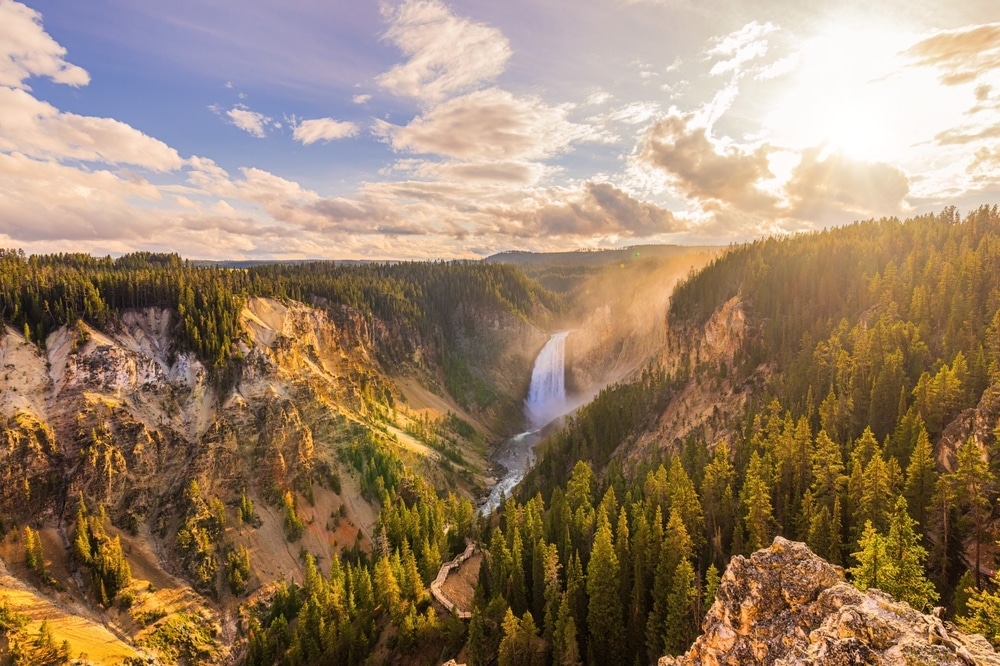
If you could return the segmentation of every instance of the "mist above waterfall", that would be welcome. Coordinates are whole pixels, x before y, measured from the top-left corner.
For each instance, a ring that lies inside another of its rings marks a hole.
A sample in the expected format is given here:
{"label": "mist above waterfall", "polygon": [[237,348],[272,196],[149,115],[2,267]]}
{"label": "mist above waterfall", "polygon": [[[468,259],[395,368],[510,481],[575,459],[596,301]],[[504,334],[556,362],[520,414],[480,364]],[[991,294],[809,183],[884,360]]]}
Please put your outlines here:
{"label": "mist above waterfall", "polygon": [[565,345],[568,332],[561,332],[553,335],[539,353],[534,366],[528,395],[524,405],[531,429],[539,429],[554,419],[568,412],[571,408],[567,401],[565,389]]}

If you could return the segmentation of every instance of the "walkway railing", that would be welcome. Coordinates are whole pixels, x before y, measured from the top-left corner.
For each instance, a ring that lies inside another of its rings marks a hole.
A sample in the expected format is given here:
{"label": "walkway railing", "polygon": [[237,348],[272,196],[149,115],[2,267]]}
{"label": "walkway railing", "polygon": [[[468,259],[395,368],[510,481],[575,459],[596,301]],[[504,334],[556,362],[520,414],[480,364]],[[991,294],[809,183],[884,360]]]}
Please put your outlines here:
{"label": "walkway railing", "polygon": [[434,598],[440,603],[450,612],[455,612],[458,617],[462,619],[468,619],[472,616],[470,612],[456,610],[456,604],[443,592],[443,586],[447,578],[453,571],[458,569],[462,564],[472,556],[475,550],[475,545],[473,541],[467,539],[467,546],[464,552],[449,562],[442,565],[436,578],[431,584],[430,589]]}

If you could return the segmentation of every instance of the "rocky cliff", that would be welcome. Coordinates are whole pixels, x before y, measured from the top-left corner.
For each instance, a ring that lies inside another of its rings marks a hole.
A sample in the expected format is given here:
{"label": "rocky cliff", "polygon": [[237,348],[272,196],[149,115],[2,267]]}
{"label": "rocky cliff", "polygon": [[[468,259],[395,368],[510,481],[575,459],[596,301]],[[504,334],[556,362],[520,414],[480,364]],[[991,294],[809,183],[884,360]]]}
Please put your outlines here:
{"label": "rocky cliff", "polygon": [[[118,638],[116,654],[139,654],[165,662],[220,663],[238,660],[239,609],[282,579],[302,579],[302,551],[328,563],[337,552],[373,546],[378,502],[362,492],[365,479],[346,457],[357,443],[376,438],[407,466],[438,488],[475,498],[487,483],[486,429],[447,394],[442,370],[415,350],[411,364],[389,368],[379,358],[381,339],[407,335],[345,306],[319,308],[288,300],[249,298],[240,315],[238,377],[224,391],[194,354],[178,350],[176,313],[160,308],[130,310],[101,331],[82,322],[52,331],[42,349],[8,326],[0,329],[0,559],[20,588],[0,582],[0,602],[36,620],[57,615],[28,612],[57,605],[65,610],[49,623],[58,641],[68,636],[73,654],[95,654],[96,646],[71,632],[77,622],[105,623]],[[119,538],[133,575],[126,602],[108,607],[97,600],[87,569],[70,555],[81,497],[100,517],[109,539]],[[510,372],[530,373],[533,338],[545,339],[532,325],[507,315],[478,313],[463,325],[460,343],[474,350],[477,338],[503,358]],[[227,554],[243,547],[248,551],[248,577],[242,594],[233,593],[226,579]],[[45,578],[30,569],[22,542],[26,524],[41,533]],[[193,524],[205,523],[208,505],[216,507],[218,536],[198,543],[187,537]],[[303,523],[300,535],[289,536],[284,498],[291,498]],[[478,371],[484,352],[469,357],[468,372]],[[253,518],[243,520],[240,505],[251,501]],[[456,418],[464,434],[444,428]],[[513,351],[496,341],[511,334]],[[517,389],[510,385],[491,384],[499,392]],[[513,403],[521,396],[503,394]],[[199,653],[184,658],[183,649]]]}
{"label": "rocky cliff", "polygon": [[723,577],[714,602],[703,623],[703,633],[684,656],[660,658],[659,666],[712,666],[728,664],[821,664],[830,666],[851,664],[884,665],[1000,665],[1000,657],[981,636],[961,634],[953,625],[934,615],[925,615],[873,588],[864,594],[845,582],[842,568],[830,564],[813,554],[805,545],[777,537],[770,548],[760,550],[748,558],[734,557]]}

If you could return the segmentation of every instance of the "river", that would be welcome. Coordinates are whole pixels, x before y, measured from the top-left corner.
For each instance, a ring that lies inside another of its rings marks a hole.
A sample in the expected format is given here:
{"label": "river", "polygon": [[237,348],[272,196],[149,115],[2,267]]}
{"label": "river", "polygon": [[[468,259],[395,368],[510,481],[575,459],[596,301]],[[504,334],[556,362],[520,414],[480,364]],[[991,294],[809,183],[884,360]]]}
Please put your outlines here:
{"label": "river", "polygon": [[536,358],[528,394],[525,404],[525,415],[529,429],[508,439],[499,448],[492,459],[507,471],[491,491],[487,499],[479,508],[480,515],[486,515],[500,506],[501,498],[509,496],[511,491],[523,478],[526,471],[534,462],[534,446],[541,438],[540,433],[543,427],[572,409],[565,392],[565,343],[568,332],[560,332],[551,336]]}

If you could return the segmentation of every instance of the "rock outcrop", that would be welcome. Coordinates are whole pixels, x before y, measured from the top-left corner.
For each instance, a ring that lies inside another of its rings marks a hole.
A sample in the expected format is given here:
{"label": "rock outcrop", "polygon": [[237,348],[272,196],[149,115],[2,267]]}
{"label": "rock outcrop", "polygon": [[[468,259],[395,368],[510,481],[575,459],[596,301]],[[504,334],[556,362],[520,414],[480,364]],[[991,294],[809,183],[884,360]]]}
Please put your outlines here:
{"label": "rock outcrop", "polygon": [[770,548],[759,550],[748,558],[734,557],[723,577],[714,602],[703,623],[703,633],[684,656],[660,658],[659,666],[721,666],[727,664],[771,664],[782,666],[797,664],[835,665],[862,664],[873,665],[952,664],[960,666],[981,665],[1000,666],[1000,657],[982,637],[961,634],[955,626],[932,615],[925,615],[879,591],[860,592],[844,580],[843,570],[822,560],[804,545],[777,537]]}

